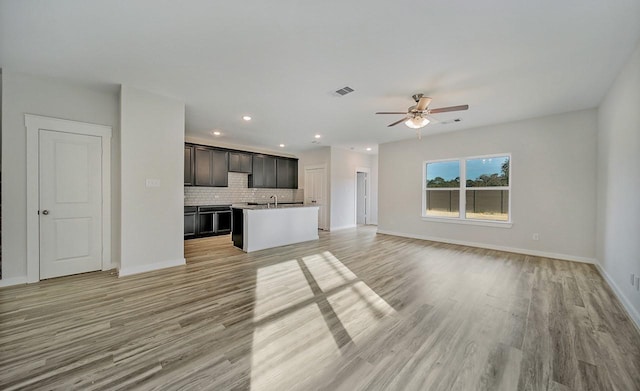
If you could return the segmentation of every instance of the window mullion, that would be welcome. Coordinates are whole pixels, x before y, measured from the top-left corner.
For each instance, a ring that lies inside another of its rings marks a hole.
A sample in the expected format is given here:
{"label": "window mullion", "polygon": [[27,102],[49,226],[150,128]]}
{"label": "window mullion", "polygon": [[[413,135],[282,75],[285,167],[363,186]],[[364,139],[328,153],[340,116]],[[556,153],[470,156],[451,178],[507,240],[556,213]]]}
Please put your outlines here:
{"label": "window mullion", "polygon": [[466,219],[466,161],[463,159],[461,159],[459,164],[460,166],[460,186],[459,203],[460,219]]}

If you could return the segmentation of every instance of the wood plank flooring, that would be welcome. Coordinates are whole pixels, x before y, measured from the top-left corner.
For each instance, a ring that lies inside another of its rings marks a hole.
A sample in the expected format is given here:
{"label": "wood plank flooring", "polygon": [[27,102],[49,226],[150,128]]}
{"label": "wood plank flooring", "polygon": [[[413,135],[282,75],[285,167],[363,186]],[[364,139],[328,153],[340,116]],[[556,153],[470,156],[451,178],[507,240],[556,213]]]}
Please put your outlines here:
{"label": "wood plank flooring", "polygon": [[0,390],[131,390],[488,390],[640,390],[640,335],[594,267],[584,264],[375,234],[372,226],[332,233],[321,233],[321,240],[248,254],[231,247],[228,236],[187,241],[184,247],[188,265],[119,279],[111,272],[98,272],[49,280],[34,284],[0,289]]}

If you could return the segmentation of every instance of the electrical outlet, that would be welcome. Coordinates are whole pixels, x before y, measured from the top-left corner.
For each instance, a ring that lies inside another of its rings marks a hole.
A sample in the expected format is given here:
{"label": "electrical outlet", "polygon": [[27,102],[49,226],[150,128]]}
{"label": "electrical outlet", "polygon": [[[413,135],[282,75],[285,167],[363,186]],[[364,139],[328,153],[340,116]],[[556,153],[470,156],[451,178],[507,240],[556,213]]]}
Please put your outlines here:
{"label": "electrical outlet", "polygon": [[534,233],[532,236],[532,240],[537,241],[539,240],[539,233]]}
{"label": "electrical outlet", "polygon": [[631,285],[634,285],[635,283],[635,274],[633,273],[631,273],[630,281]]}
{"label": "electrical outlet", "polygon": [[640,291],[640,276],[637,276],[636,279],[636,284],[635,282],[636,290],[639,291]]}

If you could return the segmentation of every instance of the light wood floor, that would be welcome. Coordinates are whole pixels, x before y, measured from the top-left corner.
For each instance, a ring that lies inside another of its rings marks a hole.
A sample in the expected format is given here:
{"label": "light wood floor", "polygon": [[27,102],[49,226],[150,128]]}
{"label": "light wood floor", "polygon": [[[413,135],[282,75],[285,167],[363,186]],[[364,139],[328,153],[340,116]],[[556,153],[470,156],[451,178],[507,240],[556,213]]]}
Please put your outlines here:
{"label": "light wood floor", "polygon": [[121,389],[162,390],[317,390],[640,390],[640,335],[593,266],[589,265],[381,235],[369,226],[322,235],[319,241],[247,254],[230,247],[228,237],[191,240],[185,244],[186,266],[122,278],[103,272],[60,278],[31,285],[0,289],[0,389],[116,390]]}

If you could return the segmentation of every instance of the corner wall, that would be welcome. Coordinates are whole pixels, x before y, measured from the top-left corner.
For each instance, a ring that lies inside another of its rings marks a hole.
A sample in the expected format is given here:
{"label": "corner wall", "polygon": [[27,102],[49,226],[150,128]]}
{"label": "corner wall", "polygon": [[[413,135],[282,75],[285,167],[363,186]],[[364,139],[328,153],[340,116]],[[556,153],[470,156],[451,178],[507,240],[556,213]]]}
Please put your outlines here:
{"label": "corner wall", "polygon": [[311,165],[327,165],[327,194],[328,222],[329,230],[338,230],[355,226],[356,210],[355,200],[356,178],[356,168],[367,168],[370,172],[369,178],[370,182],[370,205],[369,216],[371,224],[377,224],[378,218],[378,163],[377,156],[352,151],[347,149],[334,147],[321,147],[301,153],[299,157],[299,188],[304,190],[305,174],[304,167]]}
{"label": "corner wall", "polygon": [[640,102],[640,45],[638,45],[632,56],[620,73],[610,89],[598,111],[598,130],[597,227],[597,257],[602,273],[614,289],[640,328],[640,291],[631,284],[631,273],[640,278]]}
{"label": "corner wall", "polygon": [[[539,255],[567,259],[595,262],[595,219],[596,199],[594,190],[596,185],[596,110],[582,111],[467,130],[379,145],[379,232]],[[501,228],[422,220],[421,216],[423,161],[429,160],[487,155],[500,153],[512,153],[511,179],[512,183],[512,228]],[[540,241],[532,241],[532,233],[539,233]]]}
{"label": "corner wall", "polygon": [[[122,276],[184,264],[183,233],[184,216],[183,207],[183,183],[185,106],[183,102],[126,86],[121,86],[121,127],[122,131],[121,152],[121,195],[121,254],[120,275]],[[158,181],[157,186],[147,184],[147,180]]]}
{"label": "corner wall", "polygon": [[[24,120],[25,113],[111,126],[113,130],[111,158],[112,164],[112,237],[119,237],[119,167],[119,134],[118,95],[116,86],[96,86],[68,82],[57,79],[27,75],[3,69],[2,108],[2,205],[3,273],[0,286],[26,282],[26,132]],[[118,244],[115,240],[112,244],[112,264],[117,265],[119,250]]]}
{"label": "corner wall", "polygon": [[[373,170],[371,170],[372,164],[372,156],[336,147],[331,147],[331,162],[330,177],[331,187],[330,191],[331,197],[330,226],[330,230],[337,230],[356,226],[356,170],[359,168],[367,168],[370,170],[369,179],[372,183]],[[372,217],[370,209],[370,218]]]}

